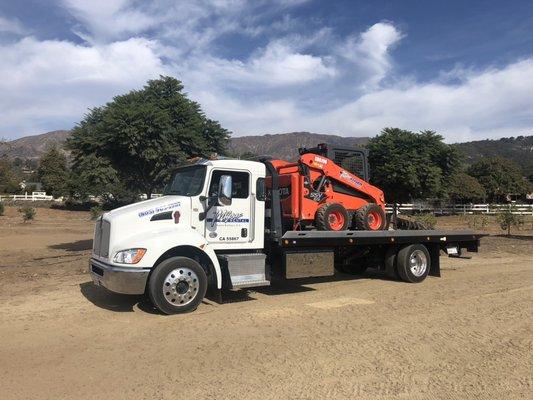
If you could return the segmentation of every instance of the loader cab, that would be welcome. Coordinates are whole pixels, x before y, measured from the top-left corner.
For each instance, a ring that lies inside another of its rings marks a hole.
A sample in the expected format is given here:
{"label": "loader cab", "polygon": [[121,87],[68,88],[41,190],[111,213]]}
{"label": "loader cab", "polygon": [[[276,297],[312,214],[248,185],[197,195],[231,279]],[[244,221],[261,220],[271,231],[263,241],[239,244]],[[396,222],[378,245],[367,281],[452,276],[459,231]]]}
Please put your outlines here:
{"label": "loader cab", "polygon": [[301,155],[311,153],[323,156],[331,160],[336,164],[353,174],[368,182],[370,178],[370,172],[368,162],[368,152],[366,149],[348,148],[339,146],[329,145],[325,143],[322,143],[313,148],[299,148],[299,154]]}

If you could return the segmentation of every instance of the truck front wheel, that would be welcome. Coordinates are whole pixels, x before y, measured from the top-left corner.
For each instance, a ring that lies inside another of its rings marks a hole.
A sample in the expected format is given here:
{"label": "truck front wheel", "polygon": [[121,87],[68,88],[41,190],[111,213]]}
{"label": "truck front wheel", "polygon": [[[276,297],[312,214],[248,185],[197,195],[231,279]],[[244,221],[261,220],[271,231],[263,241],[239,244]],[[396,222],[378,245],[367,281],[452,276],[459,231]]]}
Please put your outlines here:
{"label": "truck front wheel", "polygon": [[185,257],[174,257],[163,261],[155,268],[150,277],[148,285],[148,294],[153,304],[162,312],[166,314],[175,314],[193,311],[196,309],[204,297],[207,289],[207,278],[204,270],[199,263],[192,259]]}
{"label": "truck front wheel", "polygon": [[397,272],[401,279],[407,282],[415,283],[422,282],[427,276],[429,272],[431,263],[430,255],[426,247],[421,244],[414,244],[412,245],[407,245],[400,250],[397,255]]}

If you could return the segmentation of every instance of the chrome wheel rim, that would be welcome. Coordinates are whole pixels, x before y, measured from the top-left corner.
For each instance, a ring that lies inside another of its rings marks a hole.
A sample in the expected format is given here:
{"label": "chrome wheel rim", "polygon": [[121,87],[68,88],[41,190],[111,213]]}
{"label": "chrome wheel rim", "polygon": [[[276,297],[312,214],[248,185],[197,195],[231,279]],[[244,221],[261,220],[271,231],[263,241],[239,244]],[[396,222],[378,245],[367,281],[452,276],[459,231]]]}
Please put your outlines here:
{"label": "chrome wheel rim", "polygon": [[166,277],[164,281],[162,290],[165,298],[171,305],[179,307],[184,306],[192,302],[197,295],[199,287],[199,279],[195,272],[188,268],[182,267],[184,268],[177,268],[171,271]]}
{"label": "chrome wheel rim", "polygon": [[415,250],[411,255],[409,261],[410,270],[413,275],[417,277],[421,277],[426,272],[428,264],[426,254],[421,250]]}

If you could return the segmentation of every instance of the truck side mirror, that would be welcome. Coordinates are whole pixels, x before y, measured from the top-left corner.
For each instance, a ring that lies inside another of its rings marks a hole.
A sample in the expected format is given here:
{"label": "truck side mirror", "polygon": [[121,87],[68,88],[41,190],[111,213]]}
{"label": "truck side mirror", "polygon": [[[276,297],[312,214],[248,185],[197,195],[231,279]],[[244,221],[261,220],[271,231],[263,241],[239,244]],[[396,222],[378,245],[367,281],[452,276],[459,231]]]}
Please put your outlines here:
{"label": "truck side mirror", "polygon": [[218,204],[223,206],[227,206],[231,205],[232,201],[232,177],[229,175],[222,175],[220,178],[218,190]]}

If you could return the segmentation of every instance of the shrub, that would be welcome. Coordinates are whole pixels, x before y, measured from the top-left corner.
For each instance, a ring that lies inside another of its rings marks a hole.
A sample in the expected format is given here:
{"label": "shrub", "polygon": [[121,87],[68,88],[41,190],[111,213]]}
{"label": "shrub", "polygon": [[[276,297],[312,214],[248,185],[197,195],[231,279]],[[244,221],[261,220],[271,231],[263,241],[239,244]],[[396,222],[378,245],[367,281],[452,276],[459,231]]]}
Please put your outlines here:
{"label": "shrub", "polygon": [[525,221],[524,216],[514,213],[516,209],[512,204],[508,208],[499,212],[496,217],[498,223],[499,223],[502,230],[507,230],[507,235],[509,236],[511,232],[511,227],[515,227],[515,228],[519,229],[523,226]]}
{"label": "shrub", "polygon": [[36,210],[32,207],[28,206],[25,206],[18,209],[18,212],[22,214],[23,221],[26,222],[34,219],[34,218],[36,214]]}
{"label": "shrub", "polygon": [[4,214],[4,206],[3,202],[0,201],[0,216],[3,216]]}
{"label": "shrub", "polygon": [[416,221],[420,222],[425,225],[428,229],[434,229],[436,225],[437,221],[437,219],[434,214],[430,213],[425,213],[427,214],[418,214],[413,216],[413,217]]}
{"label": "shrub", "polygon": [[489,223],[490,221],[488,216],[484,214],[475,214],[473,215],[467,215],[466,217],[469,229],[470,228],[480,228],[484,229]]}
{"label": "shrub", "polygon": [[95,220],[99,218],[102,214],[103,210],[102,207],[98,206],[94,206],[90,208],[91,220]]}

